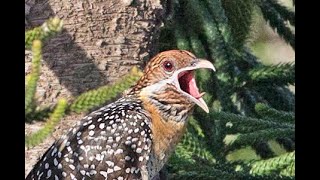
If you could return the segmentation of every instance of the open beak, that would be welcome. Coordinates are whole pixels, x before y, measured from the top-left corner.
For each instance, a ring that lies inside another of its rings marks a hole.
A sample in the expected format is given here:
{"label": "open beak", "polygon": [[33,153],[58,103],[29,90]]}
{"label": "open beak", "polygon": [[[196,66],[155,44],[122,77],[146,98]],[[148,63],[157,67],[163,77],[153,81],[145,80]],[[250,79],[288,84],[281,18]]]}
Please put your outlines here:
{"label": "open beak", "polygon": [[211,62],[206,60],[201,59],[197,59],[193,64],[187,67],[180,69],[179,70],[175,72],[174,77],[176,77],[174,83],[177,88],[178,89],[186,96],[190,98],[193,102],[203,109],[206,113],[209,113],[209,109],[202,97],[205,93],[205,92],[200,93],[198,88],[196,84],[196,82],[193,71],[196,69],[200,69],[204,68],[211,69],[216,72],[215,68]]}

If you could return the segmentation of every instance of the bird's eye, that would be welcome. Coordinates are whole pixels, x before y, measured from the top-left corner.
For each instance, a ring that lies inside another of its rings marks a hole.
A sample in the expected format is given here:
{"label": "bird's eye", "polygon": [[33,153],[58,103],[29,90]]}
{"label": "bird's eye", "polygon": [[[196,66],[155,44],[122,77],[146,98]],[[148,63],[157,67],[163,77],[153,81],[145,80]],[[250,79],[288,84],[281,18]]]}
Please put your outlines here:
{"label": "bird's eye", "polygon": [[163,64],[164,69],[168,72],[172,72],[174,70],[174,66],[172,62],[170,61],[165,61]]}

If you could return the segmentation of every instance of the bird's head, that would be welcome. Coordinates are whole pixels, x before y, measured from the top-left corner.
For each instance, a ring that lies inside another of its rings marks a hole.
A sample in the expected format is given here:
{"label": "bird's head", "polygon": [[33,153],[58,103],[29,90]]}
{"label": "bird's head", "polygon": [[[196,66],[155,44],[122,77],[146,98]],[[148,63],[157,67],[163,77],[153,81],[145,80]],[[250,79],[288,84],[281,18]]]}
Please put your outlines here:
{"label": "bird's head", "polygon": [[178,110],[183,111],[183,109],[191,109],[196,104],[208,113],[209,111],[208,107],[202,97],[205,94],[200,92],[197,86],[194,74],[194,70],[198,69],[207,68],[216,71],[212,63],[206,60],[200,59],[196,57],[190,52],[182,50],[172,50],[168,51],[165,51],[158,54],[149,61],[144,70],[143,76],[141,78],[133,89],[133,91],[141,97],[146,98],[160,108],[160,110],[169,111],[178,114]]}

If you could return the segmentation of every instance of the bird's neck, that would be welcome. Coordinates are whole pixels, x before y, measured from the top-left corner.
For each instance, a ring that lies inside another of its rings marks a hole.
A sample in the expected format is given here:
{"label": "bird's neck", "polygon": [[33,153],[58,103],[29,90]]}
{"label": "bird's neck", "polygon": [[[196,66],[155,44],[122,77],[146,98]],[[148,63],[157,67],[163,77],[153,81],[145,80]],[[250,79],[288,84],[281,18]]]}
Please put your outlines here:
{"label": "bird's neck", "polygon": [[150,160],[149,163],[153,164],[153,168],[149,170],[151,174],[155,174],[155,173],[160,171],[170,156],[170,155],[174,150],[176,146],[180,141],[186,129],[187,122],[185,118],[185,120],[179,120],[175,121],[167,119],[168,116],[164,116],[164,111],[159,109],[159,106],[154,104],[154,102],[149,99],[142,99],[142,103],[144,108],[149,114],[150,118],[152,122],[151,128],[152,134],[152,148],[150,156]]}
{"label": "bird's neck", "polygon": [[173,87],[167,85],[157,89],[149,85],[149,89],[143,89],[139,94],[139,98],[142,102],[143,107],[149,114],[152,124],[151,128],[152,132],[153,140],[151,160],[154,165],[156,170],[160,170],[181,139],[185,131],[187,123],[187,120],[193,109],[194,104],[184,97]]}
{"label": "bird's neck", "polygon": [[141,90],[138,95],[140,99],[141,99],[146,103],[144,104],[149,104],[154,107],[155,111],[157,111],[163,119],[165,121],[172,121],[185,123],[188,117],[191,113],[193,111],[194,103],[179,92],[174,85],[170,84],[166,82],[162,82],[164,83],[159,85],[151,85]]}
{"label": "bird's neck", "polygon": [[150,114],[152,122],[152,133],[161,141],[165,141],[166,145],[170,145],[170,147],[175,144],[179,141],[184,132],[187,122],[188,118],[192,112],[194,107],[194,104],[190,102],[190,100],[185,97],[172,86],[168,85],[154,91],[150,92],[151,89],[145,89],[140,92],[139,98],[142,102],[143,108]]}

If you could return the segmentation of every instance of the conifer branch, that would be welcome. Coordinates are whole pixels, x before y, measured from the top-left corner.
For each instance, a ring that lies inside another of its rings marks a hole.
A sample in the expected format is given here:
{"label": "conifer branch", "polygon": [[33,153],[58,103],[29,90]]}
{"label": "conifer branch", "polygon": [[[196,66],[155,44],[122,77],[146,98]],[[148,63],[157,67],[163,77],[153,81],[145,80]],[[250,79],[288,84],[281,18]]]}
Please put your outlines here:
{"label": "conifer branch", "polygon": [[115,97],[125,90],[129,88],[141,77],[142,74],[143,73],[136,68],[134,68],[130,71],[131,72],[123,77],[123,78],[112,85],[104,86],[97,89],[86,92],[77,97],[72,103],[69,109],[73,112],[79,113],[82,112],[86,112],[92,109],[100,106],[104,104],[108,101]]}
{"label": "conifer branch", "polygon": [[[211,44],[211,46],[217,46],[216,52],[212,50],[212,55],[216,55],[211,59],[215,59],[215,63],[220,70],[224,72],[220,74],[225,78],[218,78],[221,80],[226,79],[225,83],[226,82],[233,83],[235,77],[241,74],[241,70],[239,68],[237,63],[238,59],[241,59],[241,53],[234,47],[238,47],[233,43],[235,42],[233,38],[231,30],[229,25],[229,21],[225,13],[225,10],[222,5],[221,0],[206,0],[202,2],[203,10],[203,16],[204,20],[208,22],[203,25],[205,34],[209,40],[210,37],[218,40],[219,44]],[[216,30],[206,32],[206,28],[208,28],[211,26],[206,26],[207,24],[216,27]],[[223,63],[219,66],[219,65],[220,63]]]}
{"label": "conifer branch", "polygon": [[242,114],[253,117],[256,116],[256,112],[254,111],[254,107],[257,102],[265,102],[265,100],[260,94],[260,93],[253,89],[245,88],[240,88],[236,91],[240,102],[240,106]]}
{"label": "conifer branch", "polygon": [[284,20],[281,16],[276,10],[270,3],[269,0],[259,0],[258,6],[260,7],[262,13],[265,20],[269,23],[272,28],[276,30],[276,31],[279,35],[281,37],[288,43],[290,44],[293,49],[295,49],[295,36],[288,26],[286,25]]}
{"label": "conifer branch", "polygon": [[[229,164],[223,165],[214,163],[208,163],[208,161],[190,161],[188,160],[193,158],[189,158],[182,156],[178,156],[176,152],[171,158],[170,160],[175,159],[175,164],[169,164],[170,170],[169,179],[191,179],[189,180],[198,179],[239,179],[240,175],[244,175],[241,173],[239,173],[232,171],[232,166]],[[246,177],[251,177],[248,173]],[[201,163],[201,166],[198,165]]]}
{"label": "conifer branch", "polygon": [[26,115],[33,111],[32,110],[32,109],[34,98],[36,91],[37,84],[40,74],[41,62],[42,54],[42,45],[41,41],[37,40],[35,40],[34,42],[33,40],[32,51],[33,56],[32,59],[32,67],[30,75],[28,77],[26,86],[25,91],[25,113]]}
{"label": "conifer branch", "polygon": [[60,121],[63,116],[64,116],[67,105],[68,105],[66,100],[64,99],[60,99],[57,103],[57,104],[53,112],[50,116],[50,117],[46,122],[43,128],[32,134],[25,137],[25,143],[27,147],[30,147],[35,146],[41,143],[46,137],[52,133],[55,127]]}
{"label": "conifer branch", "polygon": [[50,106],[45,106],[41,107],[35,107],[34,111],[33,112],[28,114],[25,116],[25,120],[28,122],[32,122],[30,121],[35,120],[42,121],[46,119],[50,116],[50,112],[51,113],[53,108]]}
{"label": "conifer branch", "polygon": [[[278,97],[276,96],[275,95],[274,100],[276,100],[274,104],[271,104],[269,100],[269,102],[270,106],[278,110],[286,111],[290,111],[294,112],[295,110],[295,94],[291,92],[289,88],[287,87],[279,87],[275,88],[275,93],[279,94],[278,95]],[[276,103],[277,103],[277,105],[273,105]],[[275,99],[276,98],[278,99]]]}
{"label": "conifer branch", "polygon": [[248,72],[249,78],[250,78],[248,81],[246,86],[256,86],[262,83],[265,84],[272,84],[280,86],[282,86],[295,83],[295,64],[293,63],[285,63],[287,64],[282,64],[267,66],[260,66],[253,69]]}
{"label": "conifer branch", "polygon": [[263,159],[271,158],[275,156],[275,154],[270,145],[268,142],[269,141],[264,140],[266,141],[257,141],[253,144],[251,146],[255,151],[257,155],[261,157]]}
{"label": "conifer branch", "polygon": [[[207,42],[211,39],[216,41],[215,44],[208,43],[209,51],[211,47],[216,47],[215,51],[210,51],[211,55],[211,58],[215,60],[215,64],[220,71],[216,73],[219,80],[219,82],[217,82],[221,88],[221,91],[217,90],[217,95],[222,104],[223,110],[227,110],[234,113],[238,112],[236,106],[236,102],[232,101],[235,92],[235,84],[242,71],[242,69],[238,66],[248,63],[242,56],[242,48],[236,49],[237,45],[236,45],[231,32],[229,25],[229,20],[226,15],[224,9],[220,0],[207,0],[201,5],[207,7],[202,9],[203,18],[205,23],[203,23],[203,27]],[[210,28],[210,30],[206,31],[206,27]],[[212,28],[216,26],[216,29]]]}
{"label": "conifer branch", "polygon": [[280,172],[280,175],[284,176],[293,177],[295,176],[295,161],[292,161],[287,167]]}
{"label": "conifer branch", "polygon": [[[265,160],[255,161],[257,162],[252,163],[250,173],[251,174],[255,176],[258,175],[267,175],[273,172],[278,171],[282,169],[284,169],[290,165],[295,161],[295,151],[288,153],[286,153],[277,157]],[[294,173],[293,173],[289,175],[294,175]]]}
{"label": "conifer branch", "polygon": [[191,118],[189,118],[188,122],[189,124],[189,128],[193,128],[192,129],[196,136],[200,138],[204,138],[205,136],[205,135],[202,128],[197,120],[193,118],[195,117],[191,116]]}
{"label": "conifer branch", "polygon": [[278,110],[285,111],[294,111],[295,107],[295,95],[286,87],[277,86],[272,84],[261,84],[260,86],[256,86],[252,87],[257,93],[258,91],[260,95],[267,101],[266,103],[270,106]]}
{"label": "conifer branch", "polygon": [[258,58],[254,55],[253,55],[249,49],[250,48],[245,47],[243,51],[242,50],[241,60],[242,64],[239,64],[239,67],[241,67],[241,65],[245,65],[246,66],[241,68],[241,69],[246,72],[252,68],[253,68],[260,65],[260,60],[258,60]]}
{"label": "conifer branch", "polygon": [[45,22],[42,26],[38,27],[35,28],[26,32],[25,33],[25,48],[30,48],[31,45],[34,40],[39,40],[43,42],[45,40],[53,36],[58,33],[62,30],[63,22],[63,21],[56,17],[52,18],[51,18]]}
{"label": "conifer branch", "polygon": [[287,151],[291,151],[290,152],[295,150],[295,143],[294,138],[277,138],[276,141],[278,143]]}
{"label": "conifer branch", "polygon": [[[192,180],[199,179],[203,180],[222,179],[232,179],[236,178],[233,174],[212,168],[202,168],[202,170],[188,170],[190,171],[182,170],[175,173],[170,174],[170,179],[181,180]],[[193,166],[196,167],[196,165]]]}
{"label": "conifer branch", "polygon": [[233,150],[237,148],[239,148],[246,145],[252,145],[258,142],[284,137],[294,137],[295,135],[295,130],[291,128],[273,128],[269,129],[260,130],[250,133],[243,134],[239,134],[234,137],[234,139],[225,142],[227,146],[227,151]]}
{"label": "conifer branch", "polygon": [[[213,23],[214,22],[219,34],[223,39],[225,46],[225,48],[228,48],[232,43],[232,34],[229,26],[229,20],[227,16],[226,15],[225,10],[223,7],[221,0],[205,0],[203,4],[206,10],[205,12],[209,12],[210,13],[206,15],[210,15],[213,19]],[[224,49],[225,51],[229,49]]]}
{"label": "conifer branch", "polygon": [[255,105],[255,108],[256,112],[262,117],[267,118],[274,121],[281,122],[293,122],[295,121],[295,117],[294,113],[282,111],[279,111],[273,108],[272,108],[265,104],[259,103]]}
{"label": "conifer branch", "polygon": [[[214,113],[204,114],[203,111],[198,108],[197,107],[194,111],[193,116],[196,118],[204,132],[208,146],[212,153],[215,158],[220,158],[222,153],[223,153],[222,150],[224,149],[220,148],[220,147],[224,146],[223,139],[225,135],[225,128],[223,128],[223,123],[220,121],[215,119],[215,118],[212,114]],[[209,110],[212,112],[212,109]]]}
{"label": "conifer branch", "polygon": [[235,114],[222,112],[218,112],[220,113],[213,113],[212,117],[216,120],[224,121],[223,122],[225,130],[226,128],[227,133],[233,134],[238,133],[253,133],[258,130],[262,130],[276,128],[284,129],[289,128],[294,128],[294,125],[286,123],[282,123],[278,121],[273,121],[262,119],[252,118]]}
{"label": "conifer branch", "polygon": [[234,171],[236,170],[229,168],[231,167],[235,167],[229,164],[224,165],[218,164],[220,165],[211,165],[201,164],[201,166],[197,165],[198,164],[191,163],[187,164],[185,161],[185,164],[189,167],[185,169],[179,169],[174,171],[169,174],[169,179],[193,180],[216,180],[214,179],[221,180],[227,179],[248,180],[268,180],[272,179],[283,180],[291,180],[294,178],[290,177],[283,177],[278,175],[274,175],[252,176],[251,174],[241,171]]}
{"label": "conifer branch", "polygon": [[245,42],[247,39],[250,31],[252,20],[253,9],[254,5],[253,0],[243,0],[239,1],[229,0],[221,0],[222,4],[224,9],[225,9],[225,13],[228,18],[228,20],[230,27],[233,39],[234,39],[235,43],[234,43],[238,49],[242,48],[245,44]]}
{"label": "conifer branch", "polygon": [[191,47],[196,56],[202,58],[200,57],[205,58],[207,57],[207,54],[203,45],[201,41],[195,32],[191,30],[188,30],[192,32],[189,32],[189,39]]}
{"label": "conifer branch", "polygon": [[170,159],[171,164],[179,164],[182,158],[187,159],[193,161],[191,162],[200,161],[207,161],[205,162],[211,164],[216,161],[215,159],[204,142],[204,136],[205,136],[201,129],[199,125],[195,120],[191,118],[189,122],[187,130],[184,135],[182,140],[178,145],[175,151],[175,156],[174,156]]}
{"label": "conifer branch", "polygon": [[291,25],[295,26],[295,14],[294,12],[290,10],[286,7],[280,4],[281,3],[277,0],[268,0],[271,5],[281,16],[284,20],[289,21]]}

